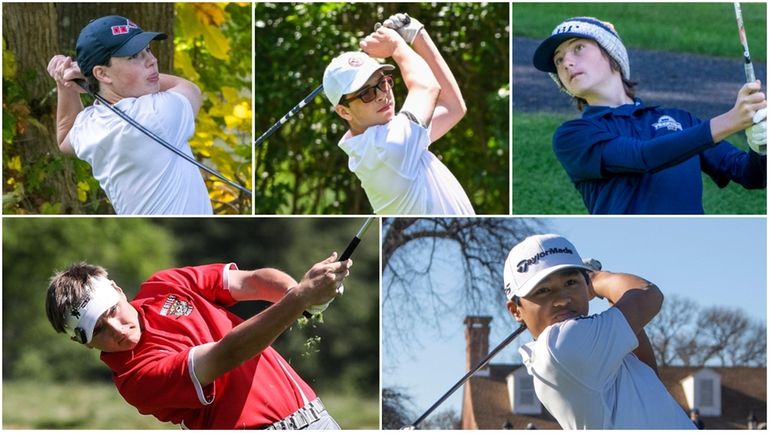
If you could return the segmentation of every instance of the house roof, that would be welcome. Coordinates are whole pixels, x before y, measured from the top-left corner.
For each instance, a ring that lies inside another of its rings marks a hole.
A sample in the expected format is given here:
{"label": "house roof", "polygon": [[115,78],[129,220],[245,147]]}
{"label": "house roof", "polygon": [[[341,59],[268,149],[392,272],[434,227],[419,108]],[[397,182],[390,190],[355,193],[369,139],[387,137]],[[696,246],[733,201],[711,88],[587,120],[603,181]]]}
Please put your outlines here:
{"label": "house roof", "polygon": [[[524,429],[530,422],[540,429],[560,429],[559,425],[551,415],[544,409],[542,415],[536,416],[515,415],[511,412],[506,380],[507,376],[516,369],[524,366],[520,364],[489,364],[488,375],[474,375],[466,384],[474,416],[479,429],[501,429],[507,420],[514,429]],[[722,417],[701,417],[708,429],[728,429],[745,428],[749,411],[753,411],[759,422],[767,422],[766,385],[766,367],[707,367],[718,373],[721,379],[722,409]],[[680,381],[704,367],[660,367],[659,371],[661,379],[672,395],[683,408],[687,408],[686,398]]]}

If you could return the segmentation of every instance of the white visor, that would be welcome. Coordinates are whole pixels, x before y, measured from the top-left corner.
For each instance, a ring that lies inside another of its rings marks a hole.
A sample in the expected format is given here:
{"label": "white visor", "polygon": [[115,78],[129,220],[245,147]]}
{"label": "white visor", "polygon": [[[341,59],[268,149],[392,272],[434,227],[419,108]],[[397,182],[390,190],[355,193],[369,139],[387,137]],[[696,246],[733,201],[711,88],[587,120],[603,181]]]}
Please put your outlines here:
{"label": "white visor", "polygon": [[92,277],[89,281],[89,285],[87,289],[87,294],[79,304],[74,306],[67,318],[67,323],[68,327],[73,333],[76,340],[84,344],[91,342],[95,325],[103,313],[118,303],[120,299],[118,292],[113,286],[113,281],[102,277]]}

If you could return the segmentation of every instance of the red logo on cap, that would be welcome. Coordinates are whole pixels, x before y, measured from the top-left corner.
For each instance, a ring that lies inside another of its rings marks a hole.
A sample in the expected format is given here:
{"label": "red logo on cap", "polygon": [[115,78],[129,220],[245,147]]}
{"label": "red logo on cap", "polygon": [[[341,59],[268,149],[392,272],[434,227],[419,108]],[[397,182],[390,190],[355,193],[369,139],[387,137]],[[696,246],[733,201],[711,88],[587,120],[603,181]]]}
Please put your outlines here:
{"label": "red logo on cap", "polygon": [[349,65],[353,67],[358,67],[362,66],[363,63],[361,59],[357,57],[350,57],[348,61]]}
{"label": "red logo on cap", "polygon": [[129,20],[128,19],[125,25],[111,26],[112,35],[118,35],[125,34],[129,33],[130,29],[139,27],[136,24]]}

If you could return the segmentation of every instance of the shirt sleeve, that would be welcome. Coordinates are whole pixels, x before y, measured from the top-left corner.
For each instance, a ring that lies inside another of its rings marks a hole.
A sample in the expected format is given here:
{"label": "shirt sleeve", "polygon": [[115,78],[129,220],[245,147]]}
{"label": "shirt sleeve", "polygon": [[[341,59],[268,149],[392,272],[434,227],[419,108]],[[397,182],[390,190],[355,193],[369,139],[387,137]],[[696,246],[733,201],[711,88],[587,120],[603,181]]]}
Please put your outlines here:
{"label": "shirt sleeve", "polygon": [[171,91],[159,92],[138,97],[128,110],[129,115],[146,128],[172,144],[179,145],[186,143],[194,133],[194,114],[190,102],[181,94]]}
{"label": "shirt sleeve", "polygon": [[429,145],[428,130],[419,124],[411,121],[404,113],[400,113],[389,122],[376,130],[376,135],[374,139],[374,146],[378,160],[409,179],[417,173],[422,153],[426,151]]}
{"label": "shirt sleeve", "polygon": [[236,302],[226,285],[226,271],[230,269],[236,269],[233,263],[228,264],[216,264],[179,268],[161,271],[151,276],[143,285],[140,293],[141,297],[150,297],[160,294],[165,294],[169,283],[182,290],[186,290],[196,293],[215,304],[227,307],[234,305]]}
{"label": "shirt sleeve", "polygon": [[563,369],[572,374],[577,381],[592,389],[599,389],[610,377],[614,376],[626,356],[638,346],[638,340],[636,336],[620,310],[616,308],[611,308],[599,314],[567,321],[552,328],[547,336],[547,345],[555,362]]}
{"label": "shirt sleeve", "polygon": [[709,122],[703,122],[681,131],[670,133],[647,140],[639,139],[614,133],[589,120],[577,119],[565,123],[556,130],[553,139],[553,148],[557,157],[573,181],[604,178],[614,174],[643,173],[658,171],[682,162],[713,146]]}
{"label": "shirt sleeve", "polygon": [[700,155],[703,171],[709,175],[718,187],[722,188],[728,185],[731,180],[748,189],[760,189],[766,187],[767,177],[767,158],[752,151],[744,152],[725,141],[721,141],[714,149],[710,149]]}
{"label": "shirt sleeve", "polygon": [[199,382],[191,377],[190,354],[194,347],[180,352],[174,353],[157,350],[141,355],[142,359],[132,360],[132,368],[114,377],[114,381],[119,391],[126,401],[143,414],[156,414],[159,410],[175,408],[185,408],[194,409],[210,404],[215,398],[215,388],[214,384],[201,388]]}

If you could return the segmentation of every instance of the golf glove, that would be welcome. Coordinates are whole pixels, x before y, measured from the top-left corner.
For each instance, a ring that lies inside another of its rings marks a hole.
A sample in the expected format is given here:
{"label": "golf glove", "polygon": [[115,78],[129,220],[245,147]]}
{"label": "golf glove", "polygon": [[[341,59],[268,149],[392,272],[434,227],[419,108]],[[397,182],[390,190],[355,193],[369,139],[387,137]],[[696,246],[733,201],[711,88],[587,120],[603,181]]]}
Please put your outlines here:
{"label": "golf glove", "polygon": [[[332,298],[330,301],[324,304],[316,305],[311,305],[305,310],[312,315],[319,314],[325,311],[334,300],[336,298]],[[344,285],[340,285],[336,290],[338,296],[344,294]]]}
{"label": "golf glove", "polygon": [[591,258],[584,258],[583,260],[583,264],[590,268],[594,271],[601,271],[602,269],[602,264],[598,260]]}
{"label": "golf glove", "polygon": [[766,109],[764,108],[756,112],[753,118],[754,125],[747,129],[746,132],[747,137],[750,148],[760,155],[766,155],[767,130],[766,123]]}
{"label": "golf glove", "polygon": [[419,32],[424,26],[422,23],[405,13],[398,13],[393,15],[392,15],[381,24],[376,22],[375,26],[375,30],[382,26],[392,29],[397,31],[404,40],[411,45]]}

